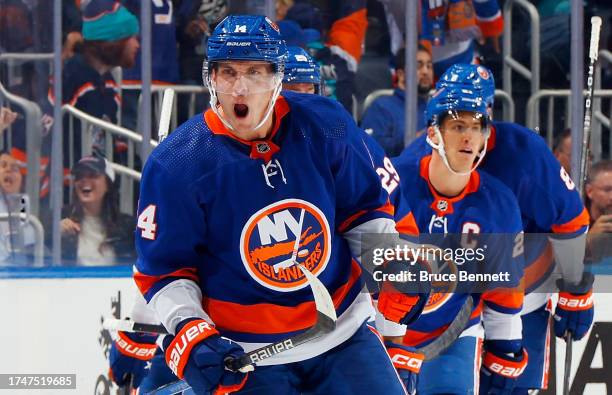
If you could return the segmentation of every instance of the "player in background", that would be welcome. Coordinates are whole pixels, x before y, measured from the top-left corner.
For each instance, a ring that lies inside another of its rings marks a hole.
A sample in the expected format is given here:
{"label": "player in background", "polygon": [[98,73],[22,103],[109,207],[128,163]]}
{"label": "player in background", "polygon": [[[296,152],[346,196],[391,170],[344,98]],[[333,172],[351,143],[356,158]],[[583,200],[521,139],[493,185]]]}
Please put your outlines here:
{"label": "player in background", "polygon": [[287,49],[287,58],[285,62],[285,70],[283,80],[283,90],[293,91],[302,93],[321,94],[321,86],[320,67],[303,48],[295,46],[289,46]]}
{"label": "player in background", "polygon": [[[523,268],[522,244],[523,240],[522,225],[518,204],[512,192],[500,182],[489,175],[476,169],[486,153],[486,142],[491,130],[486,106],[477,89],[457,89],[449,87],[437,90],[428,103],[426,113],[428,124],[426,142],[433,148],[430,153],[415,160],[393,159],[394,165],[401,178],[400,194],[407,198],[420,232],[420,242],[454,250],[470,249],[481,252],[481,257],[463,262],[461,256],[440,273],[509,273],[506,277],[497,282],[472,284],[459,280],[452,289],[449,282],[442,282],[437,292],[434,288],[422,315],[409,326],[402,343],[412,347],[423,347],[441,335],[455,318],[471,292],[475,304],[467,325],[457,340],[437,357],[423,363],[417,378],[417,394],[478,393],[510,393],[528,360],[522,341],[520,312],[522,307],[523,293],[520,284]],[[479,387],[482,345],[484,349],[481,374],[483,378]],[[384,334],[390,336],[394,334],[386,324]],[[484,347],[481,321],[481,314],[484,327]],[[507,375],[500,373],[505,370],[513,373]],[[397,199],[399,193],[395,193],[393,200]]]}
{"label": "player in background", "polygon": [[[381,177],[385,189],[394,199],[396,227],[405,237],[413,239],[419,233],[412,213],[409,209],[410,205],[403,196],[399,194],[400,179],[396,170],[380,145],[368,133],[363,133],[360,137],[372,160],[372,166]],[[388,331],[385,337],[385,344],[392,357],[393,362],[408,392],[412,393],[416,388],[416,375],[419,371],[424,357],[417,352],[416,348],[402,343],[406,333],[406,326],[398,324],[379,315],[376,324],[378,331],[385,334],[385,327]],[[285,77],[283,83],[283,90],[293,90],[304,93],[310,93],[321,92],[317,89],[320,82],[317,64],[312,62],[308,54],[299,47],[288,47],[288,58],[285,68]],[[378,299],[374,302],[378,304]]]}
{"label": "player in background", "polygon": [[[336,392],[340,389],[352,393],[404,393],[404,388],[381,341],[366,323],[374,314],[370,296],[362,291],[361,269],[355,258],[362,255],[360,242],[362,233],[396,233],[392,207],[359,137],[361,132],[340,104],[317,95],[280,94],[286,49],[276,25],[262,16],[229,16],[219,24],[208,41],[208,59],[204,66],[204,79],[211,94],[211,108],[180,126],[153,151],[143,170],[136,237],[139,256],[133,276],[141,292],[170,334],[163,340],[167,364],[179,378],[185,378],[195,391],[206,391],[262,393]],[[309,286],[292,260],[302,263],[323,282],[333,299],[339,319],[333,332],[262,361],[250,374],[230,371],[223,366],[226,358],[287,338],[314,325],[315,311]],[[410,303],[390,306],[391,314],[409,322],[424,303],[427,297],[406,296]]]}
{"label": "player in background", "polygon": [[[526,394],[529,389],[543,389],[547,387],[548,379],[551,313],[552,309],[551,294],[559,289],[559,299],[554,314],[554,328],[556,336],[561,337],[570,331],[574,340],[582,338],[588,331],[593,322],[592,274],[584,270],[585,237],[589,222],[588,214],[581,201],[574,183],[538,134],[518,124],[506,122],[493,122],[490,135],[487,142],[487,154],[480,166],[481,170],[495,177],[507,186],[516,196],[520,207],[525,237],[525,299],[522,313],[524,345],[529,355],[529,364],[518,380],[516,394]],[[492,73],[482,65],[455,64],[441,76],[436,88],[445,86],[472,89],[480,88],[491,115],[493,106],[495,87]],[[396,161],[410,163],[432,152],[422,135],[405,149]]]}

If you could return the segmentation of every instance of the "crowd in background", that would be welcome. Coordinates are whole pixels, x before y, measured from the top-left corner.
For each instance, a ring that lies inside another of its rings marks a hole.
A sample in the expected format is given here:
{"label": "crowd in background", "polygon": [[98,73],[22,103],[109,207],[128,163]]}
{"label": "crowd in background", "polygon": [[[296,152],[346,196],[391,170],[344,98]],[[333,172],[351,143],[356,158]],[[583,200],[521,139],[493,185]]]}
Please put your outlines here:
{"label": "crowd in background", "polygon": [[[417,65],[417,87],[406,87],[404,41],[404,1],[382,0],[276,0],[276,21],[287,43],[305,48],[320,65],[323,94],[339,101],[348,111],[356,114],[360,125],[378,141],[390,157],[399,155],[408,142],[406,138],[404,107],[406,89],[416,89],[418,101],[417,133],[425,129],[424,109],[437,76],[455,62],[481,62],[493,70],[499,90],[502,82],[501,63],[501,38],[503,30],[503,0],[422,1],[419,10],[419,42],[415,61]],[[62,4],[63,62],[62,101],[98,118],[139,132],[141,128],[139,96],[141,79],[140,50],[140,0],[64,0]],[[128,164],[128,140],[118,137],[109,138],[103,131],[94,132],[90,148],[82,152],[81,134],[68,139],[68,123],[64,122],[64,173],[66,177],[61,225],[63,265],[110,265],[129,262],[135,258],[133,243],[134,215],[121,212],[118,179],[110,163]],[[213,28],[230,12],[235,12],[236,2],[221,0],[151,0],[152,78],[154,85],[202,85],[202,62],[206,55],[206,40]],[[0,263],[30,265],[35,235],[31,223],[10,216],[27,210],[23,197],[28,130],[23,115],[0,100],[0,128],[3,144],[0,156],[0,213],[9,213],[8,220],[0,222]],[[30,197],[41,200],[39,216],[44,228],[47,249],[52,239],[49,182],[54,95],[49,61],[21,61],[11,64],[0,62],[0,83],[8,91],[40,106],[42,143],[40,197]],[[50,27],[53,15],[52,2],[40,0],[0,0],[0,53],[51,53],[53,49]],[[542,88],[569,88],[569,1],[533,0],[542,18]],[[612,168],[608,160],[592,165],[585,192],[592,217],[591,242],[597,244],[597,234],[612,233]],[[565,168],[569,167],[571,146],[570,131],[561,127],[566,121],[561,114],[556,118],[554,153]],[[521,45],[515,45],[514,57],[527,64],[530,44],[525,16],[518,12],[513,19],[513,28]],[[586,1],[585,21],[593,13],[611,20],[612,6],[604,1]],[[524,108],[529,92],[528,84],[519,82],[514,97],[518,109]],[[377,89],[393,89],[393,93],[374,100],[360,117],[366,96]],[[180,123],[188,118],[186,98],[179,97],[177,117]],[[601,49],[610,48],[610,30],[607,26],[602,33]],[[206,96],[201,94],[196,102],[199,112],[208,105]],[[602,86],[609,83],[612,71],[604,69]],[[519,110],[516,121],[524,123],[524,113]],[[141,165],[138,157],[132,167],[139,172]],[[26,258],[15,260],[15,251]]]}

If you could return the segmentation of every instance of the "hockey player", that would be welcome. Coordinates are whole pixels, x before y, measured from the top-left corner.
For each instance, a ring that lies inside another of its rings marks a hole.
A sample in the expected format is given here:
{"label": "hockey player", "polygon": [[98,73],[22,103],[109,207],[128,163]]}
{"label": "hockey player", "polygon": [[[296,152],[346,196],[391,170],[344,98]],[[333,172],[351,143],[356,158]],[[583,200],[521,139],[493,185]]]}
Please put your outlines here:
{"label": "hockey player", "polygon": [[[139,256],[133,276],[141,292],[171,335],[163,340],[167,364],[179,378],[184,378],[198,392],[298,393],[303,391],[362,393],[403,393],[403,387],[379,338],[366,323],[373,313],[370,295],[361,292],[360,267],[352,256],[360,256],[360,235],[365,232],[396,232],[392,206],[360,138],[362,133],[339,104],[318,95],[280,94],[286,48],[274,23],[261,16],[229,16],[219,24],[208,41],[208,57],[203,76],[211,94],[211,108],[182,125],[153,151],[143,170],[136,237]],[[294,257],[321,280],[333,298],[338,317],[335,331],[262,361],[253,372],[246,374],[225,369],[224,360],[308,329],[315,321],[314,303],[305,278],[290,261]],[[409,322],[425,298],[409,297],[406,305],[391,304],[391,314]]]}
{"label": "hockey player", "polygon": [[[574,340],[582,338],[588,331],[593,322],[592,274],[584,271],[585,234],[589,223],[589,218],[571,178],[554,157],[543,140],[533,131],[514,123],[502,122],[493,122],[487,145],[487,156],[479,167],[505,184],[516,196],[520,207],[525,235],[525,299],[522,313],[524,345],[529,355],[529,364],[518,380],[516,394],[526,394],[529,389],[547,388],[548,378],[550,317],[552,309],[551,293],[555,291],[553,271],[557,264],[559,297],[554,316],[554,328],[556,336],[561,337],[570,332]],[[483,98],[492,112],[495,88],[492,73],[482,66],[462,64],[456,64],[448,69],[440,79],[436,87],[449,86],[471,89],[481,89]],[[419,137],[398,158],[398,162],[413,162],[431,153],[424,137]]]}
{"label": "hockey player", "polygon": [[320,67],[305,50],[300,47],[291,46],[287,48],[287,58],[285,64],[285,70],[283,80],[283,90],[287,90],[304,93],[321,94],[321,86]]}
{"label": "hockey player", "polygon": [[[477,393],[482,341],[481,312],[484,323],[484,354],[482,369],[487,378],[481,386],[481,393],[509,393],[529,359],[522,346],[520,313],[523,299],[520,283],[523,266],[522,246],[523,238],[520,213],[516,199],[510,190],[494,178],[475,169],[487,150],[485,143],[490,132],[486,106],[479,96],[478,90],[439,88],[428,103],[426,113],[429,126],[425,137],[433,151],[417,161],[394,160],[394,166],[400,176],[402,193],[407,199],[421,234],[420,241],[459,251],[468,248],[478,253],[480,247],[481,257],[463,263],[461,255],[456,255],[455,263],[439,273],[455,276],[455,289],[441,288],[439,292],[433,291],[422,315],[408,327],[403,344],[420,348],[440,336],[456,316],[471,292],[475,303],[468,324],[458,339],[438,357],[423,363],[417,381],[417,394],[460,394]],[[507,274],[490,283],[461,281],[461,272],[473,274]],[[512,377],[505,377],[499,371],[513,371]],[[454,282],[452,278],[442,283],[447,287]],[[498,370],[491,366],[502,366]],[[386,331],[385,335],[394,335]]]}

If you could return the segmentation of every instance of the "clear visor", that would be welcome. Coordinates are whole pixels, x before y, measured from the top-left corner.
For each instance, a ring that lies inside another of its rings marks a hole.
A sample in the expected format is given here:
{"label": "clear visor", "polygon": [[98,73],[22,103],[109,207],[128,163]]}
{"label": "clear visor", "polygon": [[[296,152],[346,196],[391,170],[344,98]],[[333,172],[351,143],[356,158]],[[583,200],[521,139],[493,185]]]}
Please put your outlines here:
{"label": "clear visor", "polygon": [[239,61],[230,61],[228,62],[216,62],[210,71],[210,81],[217,93],[237,95],[246,95],[256,93],[261,93],[274,90],[281,82],[284,74],[280,72],[274,72],[272,64],[267,62]]}
{"label": "clear visor", "polygon": [[450,110],[441,116],[440,125],[440,130],[449,132],[460,133],[464,133],[468,132],[475,133],[481,133],[487,135],[489,132],[488,117],[480,113]]}

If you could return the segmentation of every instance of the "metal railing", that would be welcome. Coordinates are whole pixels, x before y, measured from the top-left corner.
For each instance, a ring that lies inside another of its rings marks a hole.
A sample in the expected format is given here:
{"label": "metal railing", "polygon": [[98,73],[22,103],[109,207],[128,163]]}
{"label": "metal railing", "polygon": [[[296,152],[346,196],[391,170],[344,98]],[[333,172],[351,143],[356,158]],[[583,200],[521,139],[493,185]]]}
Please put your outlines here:
{"label": "metal railing", "polygon": [[27,173],[25,191],[31,199],[31,211],[34,215],[38,215],[39,210],[40,172],[40,155],[42,143],[42,135],[41,110],[37,104],[7,91],[0,82],[0,106],[7,102],[18,108],[23,112],[25,119],[25,133],[27,160]]}
{"label": "metal railing", "polygon": [[16,214],[18,213],[0,213],[0,221],[8,221],[14,217],[18,216],[20,220],[26,222],[31,225],[34,232],[35,239],[34,250],[34,267],[44,267],[44,258],[45,254],[44,247],[44,230],[42,225],[39,219],[35,216],[31,214],[22,213]]}
{"label": "metal railing", "polygon": [[[544,99],[548,99],[547,114],[547,121],[545,126],[547,144],[552,147],[554,138],[555,102],[555,98],[565,98],[565,127],[571,126],[571,119],[570,102],[571,90],[566,89],[564,90],[541,90],[532,95],[529,99],[526,106],[526,111],[527,127],[541,134],[540,115],[540,102]],[[610,117],[606,117],[602,114],[599,116],[593,116],[592,125],[599,123],[604,125],[610,129]],[[593,93],[594,98],[598,99],[605,98],[612,98],[612,90],[608,90],[596,89]],[[591,141],[591,147],[601,146],[601,132],[597,138],[593,135]],[[583,90],[583,96],[586,96],[586,90]]]}
{"label": "metal railing", "polygon": [[[170,125],[170,129],[173,130],[178,126],[178,113],[177,108],[179,100],[178,96],[183,95],[189,97],[187,107],[187,113],[188,117],[192,117],[197,113],[205,109],[196,109],[197,95],[204,95],[208,96],[208,90],[205,86],[197,85],[151,85],[152,101],[157,111],[154,112],[156,126],[159,122],[159,115],[161,111],[161,107],[163,92],[166,88],[172,88],[175,92],[175,99],[173,103],[173,107]],[[141,84],[122,84],[120,87],[122,92],[125,91],[141,91]],[[137,122],[138,127],[143,124],[139,118]],[[140,109],[141,98],[139,95],[138,105]]]}
{"label": "metal railing", "polygon": [[[503,12],[504,20],[503,45],[503,90],[512,96],[512,72],[514,71],[526,79],[530,81],[531,87],[530,91],[533,96],[540,88],[540,18],[537,8],[527,0],[508,0],[504,6]],[[512,57],[512,27],[513,7],[515,5],[525,10],[529,17],[531,24],[530,70]],[[510,115],[504,110],[504,119],[509,119]]]}
{"label": "metal railing", "polygon": [[48,62],[51,68],[53,61],[53,53],[2,53],[0,56],[0,62],[6,63],[8,67],[7,74],[7,83],[10,87],[16,79],[15,76],[15,67],[19,65],[22,62],[36,61],[39,62]]}
{"label": "metal railing", "polygon": [[[140,173],[135,170],[135,157],[136,151],[135,144],[142,144],[143,138],[139,133],[104,120],[92,116],[70,105],[64,105],[62,108],[63,114],[69,114],[68,125],[69,125],[68,134],[70,147],[74,146],[74,141],[75,133],[80,133],[81,137],[81,155],[88,155],[92,153],[92,144],[94,132],[102,132],[105,134],[106,156],[114,169],[121,175],[127,177],[127,179],[122,177],[120,185],[120,207],[121,211],[130,214],[134,212],[134,208],[132,203],[134,195],[133,180],[140,181]],[[128,145],[127,154],[127,165],[125,166],[114,162],[113,136],[121,137],[127,140]],[[74,158],[74,151],[72,150],[66,154],[70,157],[68,162],[71,167],[79,158]],[[74,127],[74,119],[80,120],[80,129],[76,130]],[[153,146],[157,146],[158,142],[152,139],[149,143]]]}

